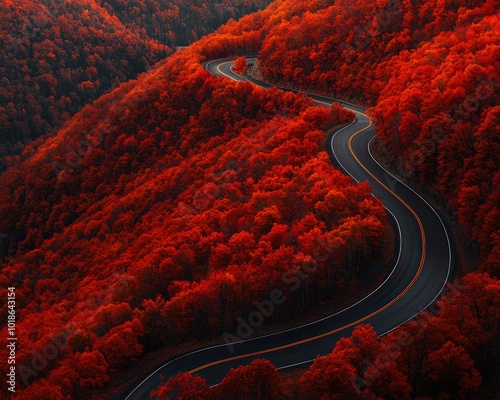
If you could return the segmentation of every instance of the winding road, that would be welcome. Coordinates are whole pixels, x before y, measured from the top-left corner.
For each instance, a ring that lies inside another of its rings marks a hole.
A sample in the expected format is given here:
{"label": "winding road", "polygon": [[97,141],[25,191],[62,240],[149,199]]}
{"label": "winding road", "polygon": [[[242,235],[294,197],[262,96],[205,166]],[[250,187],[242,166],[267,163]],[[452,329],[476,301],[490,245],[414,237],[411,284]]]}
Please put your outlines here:
{"label": "winding road", "polygon": [[[165,379],[184,371],[190,371],[204,377],[210,385],[218,384],[231,368],[251,363],[255,358],[266,358],[280,369],[308,366],[319,355],[329,354],[338,339],[350,335],[356,325],[369,322],[380,336],[385,334],[411,319],[434,302],[441,293],[450,276],[454,257],[447,227],[438,214],[420,195],[387,172],[370,154],[370,142],[375,136],[374,127],[362,107],[339,101],[356,114],[355,121],[334,133],[328,140],[329,152],[334,162],[357,181],[370,181],[373,194],[381,200],[394,219],[399,234],[399,254],[393,270],[383,283],[370,294],[348,308],[320,320],[288,330],[235,343],[231,353],[227,345],[213,346],[189,353],[165,363],[146,378],[116,398],[129,400],[150,399],[149,393],[161,383],[160,374]],[[249,80],[268,89],[269,84],[234,74],[231,68],[234,61],[226,59],[208,62],[204,67],[213,74],[240,81]],[[316,104],[329,107],[335,99],[309,94]],[[248,58],[249,65],[255,60]]]}

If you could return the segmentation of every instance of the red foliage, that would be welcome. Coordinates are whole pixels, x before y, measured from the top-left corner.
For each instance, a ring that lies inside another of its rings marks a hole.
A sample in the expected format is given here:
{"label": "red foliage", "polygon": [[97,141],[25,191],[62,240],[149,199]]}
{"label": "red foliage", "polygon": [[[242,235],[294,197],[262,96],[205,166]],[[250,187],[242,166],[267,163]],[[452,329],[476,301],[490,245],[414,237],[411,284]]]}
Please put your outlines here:
{"label": "red foliage", "polygon": [[203,378],[195,375],[194,376],[189,373],[181,373],[170,379],[156,390],[151,393],[151,397],[158,398],[162,400],[208,400],[213,398],[212,391]]}
{"label": "red foliage", "polygon": [[[23,310],[17,325],[19,340],[27,345],[17,353],[21,364],[30,366],[37,350],[41,355],[54,336],[64,333],[65,343],[57,352],[57,358],[46,360],[43,377],[35,371],[28,376],[28,383],[44,378],[66,396],[104,384],[78,369],[69,386],[60,378],[75,355],[99,354],[103,359],[95,362],[104,377],[148,351],[194,337],[202,338],[234,329],[240,310],[252,311],[253,302],[268,297],[271,290],[281,286],[292,301],[278,308],[272,318],[284,318],[295,313],[299,304],[306,313],[315,298],[329,297],[343,289],[340,278],[363,274],[381,254],[386,214],[366,184],[355,185],[351,179],[334,170],[325,150],[325,129],[352,120],[353,114],[335,106],[331,110],[314,107],[307,97],[214,78],[201,68],[201,58],[194,45],[191,50],[177,53],[162,66],[122,86],[82,110],[59,134],[26,154],[21,168],[13,167],[1,175],[0,230],[9,233],[8,259],[2,266],[2,282],[16,282],[19,308]],[[307,278],[312,289],[302,293],[283,286],[283,274],[294,275],[305,260],[311,260],[322,243],[338,242],[337,250],[322,258],[316,273]],[[340,214],[336,215],[328,204],[332,192],[346,194],[337,200]]]}
{"label": "red foliage", "polygon": [[14,2],[1,2],[0,7],[2,18],[1,34],[5,45],[0,53],[0,61],[3,78],[0,82],[0,139],[0,157],[5,156],[7,146],[19,154],[18,147],[45,134],[53,133],[84,105],[92,101],[108,90],[150,68],[154,63],[172,52],[169,48],[124,27],[120,21],[93,2],[70,2],[21,0]]}
{"label": "red foliage", "polygon": [[[413,175],[426,184],[432,183],[458,212],[459,220],[479,245],[480,261],[489,260],[481,266],[482,270],[498,276],[500,264],[489,256],[497,244],[495,237],[500,229],[500,216],[497,205],[500,201],[498,165],[499,165],[500,110],[498,103],[499,66],[495,51],[500,25],[499,17],[485,17],[480,23],[458,30],[451,37],[447,31],[439,35],[429,44],[416,50],[409,56],[394,57],[388,65],[388,69],[393,71],[394,77],[382,92],[378,103],[372,110],[378,124],[377,131],[383,142],[397,157],[397,162],[403,175]],[[486,32],[479,36],[477,32]]]}
{"label": "red foliage", "polygon": [[0,30],[3,46],[0,52],[1,77],[0,84],[0,170],[5,169],[4,156],[10,154],[21,154],[25,144],[45,134],[55,134],[58,128],[85,105],[91,102],[107,91],[149,69],[155,63],[171,53],[176,46],[185,45],[212,31],[231,18],[236,18],[267,5],[268,0],[234,0],[230,2],[193,0],[176,0],[90,1],[21,0],[14,2],[0,2],[0,12],[2,23]]}
{"label": "red foliage", "polygon": [[448,341],[438,350],[429,354],[428,357],[427,371],[431,379],[435,382],[443,385],[447,393],[456,393],[458,388],[458,393],[461,397],[465,397],[468,393],[475,392],[481,385],[481,377],[478,371],[474,367],[474,362],[464,348],[456,345],[452,342]]}
{"label": "red foliage", "polygon": [[487,275],[469,274],[456,284],[448,286],[448,293],[437,303],[440,311],[437,315],[426,312],[382,338],[377,338],[372,328],[366,325],[357,327],[350,338],[339,340],[331,354],[317,358],[313,364],[300,378],[301,398],[308,399],[339,398],[406,398],[417,395],[433,398],[451,396],[463,398],[473,396],[480,388],[483,375],[487,381],[495,379],[497,368],[497,357],[500,347],[499,334],[500,326],[498,322],[500,289],[498,282]]}
{"label": "red foliage", "polygon": [[[500,31],[497,0],[446,2],[431,0],[405,1],[401,3],[373,1],[352,2],[348,0],[340,0],[331,4],[311,5],[311,12],[306,12],[306,2],[278,1],[261,14],[253,18],[263,39],[256,68],[269,80],[290,86],[317,91],[375,106],[370,111],[377,123],[378,136],[393,157],[402,175],[416,177],[424,184],[433,184],[457,211],[461,222],[478,244],[482,270],[497,276],[499,263],[496,249],[500,227],[498,174],[499,100],[499,72],[498,43]],[[270,19],[261,29],[258,22],[262,18]]]}
{"label": "red foliage", "polygon": [[214,388],[214,395],[216,399],[233,400],[253,400],[257,399],[268,400],[276,400],[281,399],[281,378],[279,372],[269,361],[262,359],[258,359],[253,361],[250,365],[232,369],[219,385]]}
{"label": "red foliage", "polygon": [[[443,192],[480,248],[481,269],[497,276],[499,263],[498,82],[498,20],[496,0],[423,1],[397,3],[381,1],[279,1],[261,12],[234,21],[142,75],[99,98],[69,119],[69,115],[121,80],[147,68],[166,49],[144,38],[140,29],[131,34],[111,13],[111,9],[129,25],[146,5],[142,2],[103,4],[108,12],[93,2],[83,9],[78,1],[50,8],[46,26],[31,22],[29,47],[15,36],[5,43],[20,50],[8,60],[12,76],[0,80],[0,95],[7,100],[0,108],[0,126],[16,142],[33,130],[37,136],[54,124],[68,121],[56,136],[33,143],[19,156],[8,158],[9,169],[0,176],[1,287],[16,285],[19,310],[17,361],[28,369],[28,387],[20,389],[17,398],[70,398],[84,395],[107,383],[110,373],[150,350],[235,329],[236,317],[251,312],[253,302],[267,298],[271,290],[279,286],[290,300],[275,311],[274,318],[290,317],[339,292],[353,273],[362,274],[383,254],[385,211],[365,183],[357,184],[333,168],[324,149],[326,129],[352,120],[353,115],[336,104],[330,110],[316,107],[304,96],[211,77],[200,65],[205,59],[260,52],[260,64],[255,67],[269,79],[377,105],[372,110],[382,142],[409,172]],[[429,317],[424,330],[414,321],[381,340],[367,327],[356,328],[353,339],[342,339],[332,354],[317,360],[301,381],[303,397],[352,396],[361,388],[346,382],[356,373],[367,397],[407,397],[411,388],[432,394],[455,384],[460,394],[473,392],[494,362],[498,353],[498,281],[485,274],[465,277],[465,290],[442,300],[440,316]],[[217,390],[229,398],[246,381],[248,399],[261,395],[273,398],[279,395],[279,377],[273,367],[262,361],[232,372]],[[2,15],[36,15],[37,4],[26,1],[2,3]],[[319,252],[326,253],[299,291],[286,287]],[[168,390],[186,389],[206,390],[196,377],[182,376],[171,382]],[[413,341],[398,352],[390,345],[402,331],[413,335]],[[161,22],[175,15],[175,6],[167,16],[151,11]],[[6,32],[15,32],[16,21],[6,20]],[[97,35],[110,45],[91,46]],[[388,356],[390,361],[381,368],[376,359]],[[35,361],[44,364],[41,370],[29,370]],[[248,381],[254,372],[261,386]],[[50,347],[53,357],[40,358]],[[32,83],[16,87],[29,76]],[[451,366],[456,374],[443,374]],[[167,31],[154,34],[171,37]],[[155,21],[152,31],[163,24]],[[5,320],[5,304],[0,315]]]}
{"label": "red foliage", "polygon": [[234,71],[235,72],[239,74],[245,74],[248,69],[248,65],[246,59],[246,57],[240,57],[234,61],[233,69]]}
{"label": "red foliage", "polygon": [[376,333],[370,325],[359,325],[354,331],[351,338],[339,340],[332,353],[326,356],[317,358],[312,365],[302,376],[300,382],[301,398],[312,399],[336,398],[340,399],[355,398],[408,398],[412,387],[408,384],[406,375],[400,371],[396,362],[393,361],[390,353],[376,337]]}

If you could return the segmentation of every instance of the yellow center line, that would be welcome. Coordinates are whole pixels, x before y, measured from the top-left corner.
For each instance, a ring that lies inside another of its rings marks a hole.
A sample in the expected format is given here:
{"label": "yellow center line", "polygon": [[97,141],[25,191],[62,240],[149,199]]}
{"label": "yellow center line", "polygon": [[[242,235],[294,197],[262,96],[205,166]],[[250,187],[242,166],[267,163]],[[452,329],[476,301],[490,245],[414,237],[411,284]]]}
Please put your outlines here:
{"label": "yellow center line", "polygon": [[[195,373],[201,370],[217,365],[236,360],[264,354],[281,350],[293,347],[329,336],[343,330],[359,324],[376,315],[379,314],[401,299],[413,286],[420,275],[424,264],[426,253],[426,249],[425,234],[421,220],[413,209],[400,197],[371,173],[361,162],[354,152],[352,145],[352,141],[355,136],[368,129],[372,126],[371,119],[368,126],[357,131],[351,136],[348,142],[348,146],[351,153],[356,162],[379,184],[396,198],[410,211],[417,221],[421,233],[422,245],[422,254],[417,272],[407,287],[395,298],[387,304],[372,313],[353,322],[327,332],[309,338],[283,345],[263,350],[223,359],[206,364],[191,370],[190,373]],[[220,70],[220,66],[231,63],[231,61],[217,65],[217,71],[223,75],[231,79],[231,77]],[[368,117],[367,115],[359,111],[351,110],[358,114]],[[318,101],[318,102],[329,106],[329,103]]]}

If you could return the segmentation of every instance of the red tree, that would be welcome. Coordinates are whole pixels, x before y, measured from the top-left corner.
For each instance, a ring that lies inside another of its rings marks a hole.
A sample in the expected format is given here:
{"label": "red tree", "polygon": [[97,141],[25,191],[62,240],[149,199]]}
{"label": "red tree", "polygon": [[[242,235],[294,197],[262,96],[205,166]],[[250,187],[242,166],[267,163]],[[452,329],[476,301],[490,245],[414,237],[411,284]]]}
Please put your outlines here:
{"label": "red tree", "polygon": [[232,369],[219,385],[214,389],[215,397],[219,399],[230,400],[276,400],[281,398],[280,394],[281,390],[280,385],[281,379],[278,371],[268,360],[258,359],[253,361],[250,365]]}
{"label": "red tree", "polygon": [[212,391],[204,379],[196,375],[193,375],[189,373],[181,373],[171,378],[157,389],[151,392],[151,397],[157,397],[163,400],[210,400],[212,398]]}

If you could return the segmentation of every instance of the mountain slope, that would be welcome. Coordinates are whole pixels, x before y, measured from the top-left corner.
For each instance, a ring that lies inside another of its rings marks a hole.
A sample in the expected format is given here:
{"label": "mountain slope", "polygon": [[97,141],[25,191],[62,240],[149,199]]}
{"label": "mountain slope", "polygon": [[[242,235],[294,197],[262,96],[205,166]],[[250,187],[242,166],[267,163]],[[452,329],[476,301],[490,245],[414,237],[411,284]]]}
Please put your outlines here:
{"label": "mountain slope", "polygon": [[[274,318],[286,318],[299,310],[306,314],[312,306],[347,291],[352,280],[372,278],[377,267],[393,255],[384,207],[370,195],[369,184],[356,184],[331,166],[325,148],[325,130],[353,119],[353,115],[337,104],[331,110],[314,107],[307,97],[214,78],[201,65],[202,56],[194,49],[181,50],[154,69],[83,108],[58,134],[24,155],[25,161],[1,174],[1,230],[7,233],[7,256],[3,264],[1,277],[4,287],[15,284],[19,314],[17,333],[22,346],[17,355],[21,386],[16,398],[43,398],[44,392],[53,396],[86,397],[107,383],[112,372],[122,369],[146,352],[194,338],[201,339],[236,329],[236,317],[250,312],[254,300],[267,297],[269,288],[280,284],[283,273],[295,274],[295,268],[313,257],[317,242],[336,243],[337,251],[323,259],[316,275],[308,282],[312,290],[288,294],[296,300],[283,306]],[[44,357],[45,366],[38,370],[38,354],[43,354],[62,335],[64,343],[54,358]]]}
{"label": "mountain slope", "polygon": [[[2,246],[2,287],[18,287],[20,386],[17,399],[87,398],[109,382],[110,373],[122,370],[146,351],[220,333],[220,327],[234,330],[237,316],[249,312],[253,300],[265,297],[283,274],[311,256],[317,240],[339,243],[341,250],[330,257],[305,291],[299,294],[281,315],[289,318],[348,288],[350,279],[363,276],[390,254],[384,208],[371,196],[367,183],[356,184],[330,166],[324,150],[324,131],[353,117],[339,106],[331,110],[317,110],[306,97],[211,78],[200,64],[211,58],[260,53],[260,71],[267,79],[365,101],[380,125],[379,134],[389,154],[402,165],[423,155],[425,163],[410,164],[411,175],[443,192],[481,248],[481,269],[498,275],[498,164],[496,148],[498,141],[498,17],[496,1],[463,1],[377,2],[285,1],[275,1],[265,10],[231,22],[132,81],[127,82],[77,113],[54,137],[41,140],[14,160],[0,178],[0,239]],[[438,394],[461,378],[440,375],[443,356],[452,351],[465,366],[484,359],[486,343],[495,356],[498,327],[488,317],[496,314],[497,279],[475,273],[467,277],[463,299],[473,316],[465,326],[457,317],[446,320],[453,346],[431,335],[435,376],[429,393]],[[87,14],[107,29],[99,8],[80,9],[74,3],[55,22],[77,21],[84,29]],[[117,37],[138,44],[124,48],[137,60],[135,49],[150,49],[138,35],[126,36],[121,20],[111,18]],[[35,93],[52,90],[42,62],[36,69]],[[422,362],[423,349],[416,346],[400,366]],[[478,372],[496,371],[487,357]],[[472,343],[466,340],[476,331],[485,340]],[[19,121],[25,120],[23,110],[10,106]],[[44,100],[33,99],[33,104],[44,112]],[[56,356],[39,357],[56,345]],[[31,112],[26,122],[41,127]],[[152,55],[165,50],[155,42]],[[15,72],[20,80],[25,69],[22,65]],[[460,316],[460,302],[450,313]],[[58,55],[46,53],[47,64]],[[7,304],[2,307],[2,319],[7,317]],[[1,5],[15,10],[13,1]],[[474,300],[483,289],[487,297]],[[440,329],[425,331],[439,336]],[[415,370],[414,377],[417,381],[422,371]],[[27,50],[20,46],[24,61]],[[104,67],[110,62],[101,56]]]}
{"label": "mountain slope", "polygon": [[497,0],[437,2],[433,0],[423,0],[415,2],[359,2],[339,1],[332,5],[327,2],[276,2],[263,12],[243,19],[238,25],[228,26],[221,32],[230,32],[233,48],[238,42],[238,35],[243,34],[259,55],[258,76],[271,82],[360,102],[373,106],[369,112],[377,124],[378,137],[386,149],[385,156],[396,164],[397,172],[404,178],[438,191],[457,213],[460,222],[473,240],[469,250],[473,258],[479,257],[482,270],[497,277],[499,269],[498,251],[500,224],[498,216],[498,146],[500,134],[498,126],[499,82],[499,53],[500,49],[498,4]]}
{"label": "mountain slope", "polygon": [[[11,154],[20,154],[26,144],[45,134],[52,134],[84,105],[91,102],[107,91],[147,70],[158,61],[172,53],[174,46],[188,43],[200,36],[212,31],[231,18],[236,18],[267,5],[265,0],[237,2],[210,1],[206,2],[160,1],[109,2],[90,0],[64,1],[44,0],[40,1],[22,0],[17,2],[5,1],[0,4],[2,23],[0,30],[0,126],[0,171],[5,168],[4,156]],[[16,159],[8,159],[9,164]]]}

